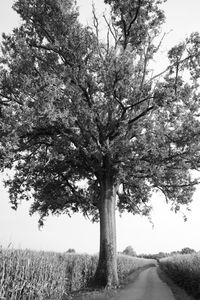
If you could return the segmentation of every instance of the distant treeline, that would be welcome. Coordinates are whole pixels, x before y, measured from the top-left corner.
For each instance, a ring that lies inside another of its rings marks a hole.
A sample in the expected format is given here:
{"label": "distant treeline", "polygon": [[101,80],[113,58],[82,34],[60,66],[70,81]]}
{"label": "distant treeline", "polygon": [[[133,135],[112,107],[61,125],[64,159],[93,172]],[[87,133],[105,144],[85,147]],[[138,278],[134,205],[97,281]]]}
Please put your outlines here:
{"label": "distant treeline", "polygon": [[178,251],[173,251],[169,253],[165,252],[160,252],[156,254],[141,254],[137,255],[137,257],[150,259],[154,259],[159,260],[163,258],[176,255],[185,254],[189,254],[196,253],[196,251],[195,250],[188,247],[183,248],[182,250]]}

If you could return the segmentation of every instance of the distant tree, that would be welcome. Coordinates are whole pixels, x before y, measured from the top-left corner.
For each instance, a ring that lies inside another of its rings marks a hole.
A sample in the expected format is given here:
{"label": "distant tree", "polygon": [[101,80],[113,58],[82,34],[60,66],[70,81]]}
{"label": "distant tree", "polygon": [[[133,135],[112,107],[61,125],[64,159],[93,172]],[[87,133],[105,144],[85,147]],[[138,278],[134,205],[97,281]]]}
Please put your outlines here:
{"label": "distant tree", "polygon": [[197,252],[195,250],[188,247],[186,247],[181,250],[181,254],[191,254]]}
{"label": "distant tree", "polygon": [[70,248],[65,252],[68,253],[76,253],[75,249]]}
{"label": "distant tree", "polygon": [[[197,181],[192,179],[190,170],[199,170],[200,162],[199,80],[200,68],[199,50],[200,38],[198,33],[193,34],[184,42],[172,48],[168,53],[169,65],[162,73],[156,75],[152,70],[154,57],[159,49],[158,37],[165,18],[160,6],[162,0],[144,0],[130,1],[104,0],[110,6],[110,20],[106,16],[107,32],[104,41],[99,32],[98,19],[94,13],[94,28],[81,25],[78,20],[78,13],[73,0],[17,0],[13,8],[21,15],[22,25],[14,30],[12,35],[3,35],[2,50],[0,61],[0,154],[1,170],[12,169],[11,176],[6,182],[9,191],[12,207],[16,209],[21,200],[32,200],[30,214],[38,212],[40,216],[40,226],[50,213],[54,214],[79,212],[95,221],[100,220],[100,247],[99,262],[95,276],[96,283],[103,286],[118,285],[115,213],[117,206],[120,212],[126,211],[136,214],[149,215],[151,208],[149,202],[153,190],[161,190],[165,196],[172,204],[174,210],[178,211],[181,204],[190,204]],[[184,70],[186,70],[188,81],[184,81]],[[84,187],[79,181],[85,182]]]}
{"label": "distant tree", "polygon": [[126,255],[135,256],[136,256],[136,252],[133,250],[132,246],[127,246],[123,251],[122,253]]}
{"label": "distant tree", "polygon": [[181,251],[173,251],[168,255],[171,256],[182,254],[181,253]]}

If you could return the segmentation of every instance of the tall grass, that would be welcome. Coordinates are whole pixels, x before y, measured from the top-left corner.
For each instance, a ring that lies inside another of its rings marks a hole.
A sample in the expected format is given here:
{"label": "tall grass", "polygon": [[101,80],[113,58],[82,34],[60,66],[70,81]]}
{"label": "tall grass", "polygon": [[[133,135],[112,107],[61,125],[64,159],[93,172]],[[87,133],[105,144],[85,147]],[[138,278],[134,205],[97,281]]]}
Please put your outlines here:
{"label": "tall grass", "polygon": [[156,260],[152,259],[139,258],[120,254],[118,257],[117,262],[117,266],[119,278],[119,280],[122,280],[132,272],[139,268],[146,266],[152,265],[156,265]]}
{"label": "tall grass", "polygon": [[160,265],[162,270],[178,285],[184,289],[189,294],[198,300],[200,299],[200,253],[198,254],[192,254],[178,255],[166,258],[160,260]]}
{"label": "tall grass", "polygon": [[[19,300],[45,299],[58,300],[68,299],[71,293],[82,288],[86,287],[96,270],[98,260],[97,256],[73,254],[62,254],[50,252],[39,252],[27,250],[13,250],[9,249],[5,250],[1,249],[0,252],[0,299]],[[146,259],[141,259],[125,256],[118,256],[118,271],[120,279],[124,278],[127,274],[136,269],[153,262]]]}

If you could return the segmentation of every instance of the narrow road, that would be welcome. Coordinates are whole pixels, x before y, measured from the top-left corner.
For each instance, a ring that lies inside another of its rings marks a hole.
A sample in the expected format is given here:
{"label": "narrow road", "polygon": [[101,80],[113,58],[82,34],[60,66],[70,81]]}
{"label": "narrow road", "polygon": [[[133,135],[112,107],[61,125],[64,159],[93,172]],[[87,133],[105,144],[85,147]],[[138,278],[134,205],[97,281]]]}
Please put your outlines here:
{"label": "narrow road", "polygon": [[175,300],[175,299],[170,289],[167,284],[160,280],[157,273],[156,268],[157,267],[152,267],[148,269],[147,269],[140,273],[140,274],[136,281],[128,286],[126,289],[120,291],[118,295],[111,299],[114,300]]}

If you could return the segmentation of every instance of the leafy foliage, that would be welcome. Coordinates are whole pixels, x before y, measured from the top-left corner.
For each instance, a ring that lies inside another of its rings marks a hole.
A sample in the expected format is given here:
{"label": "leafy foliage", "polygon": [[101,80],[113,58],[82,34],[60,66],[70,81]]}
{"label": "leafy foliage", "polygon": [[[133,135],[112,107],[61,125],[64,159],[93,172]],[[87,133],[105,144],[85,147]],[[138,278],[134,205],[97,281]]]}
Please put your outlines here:
{"label": "leafy foliage", "polygon": [[127,246],[123,251],[122,253],[126,255],[132,256],[136,256],[136,252],[133,250],[132,246]]}
{"label": "leafy foliage", "polygon": [[195,250],[188,247],[186,247],[181,250],[181,254],[190,254],[195,253]]}
{"label": "leafy foliage", "polygon": [[[179,210],[180,205],[190,203],[197,181],[191,178],[190,170],[199,170],[199,82],[199,33],[194,33],[185,42],[169,50],[169,66],[160,76],[152,75],[149,65],[160,46],[153,41],[158,37],[161,25],[164,21],[164,14],[159,7],[160,1],[120,1],[108,0],[104,2],[111,6],[111,22],[107,20],[108,34],[105,42],[100,41],[98,35],[98,22],[94,22],[94,28],[82,26],[78,21],[78,12],[72,0],[18,0],[13,7],[22,17],[22,25],[14,30],[12,35],[3,35],[0,76],[1,134],[0,152],[1,162],[1,169],[13,169],[13,175],[5,182],[9,189],[11,202],[14,208],[23,200],[32,199],[30,213],[40,212],[40,226],[51,211],[52,214],[80,212],[97,220],[100,200],[105,189],[105,177],[109,176],[118,193],[118,209],[148,215],[151,209],[148,203],[153,190],[160,189],[173,204],[175,211]],[[186,83],[182,75],[185,70],[189,77]]]}
{"label": "leafy foliage", "polygon": [[164,272],[178,285],[187,291],[188,294],[194,297],[194,299],[199,299],[200,295],[200,287],[199,283],[200,277],[200,273],[199,269],[200,265],[200,255],[196,253],[194,254],[195,253],[191,254],[184,254],[171,257],[162,259],[160,262],[160,265]]}

